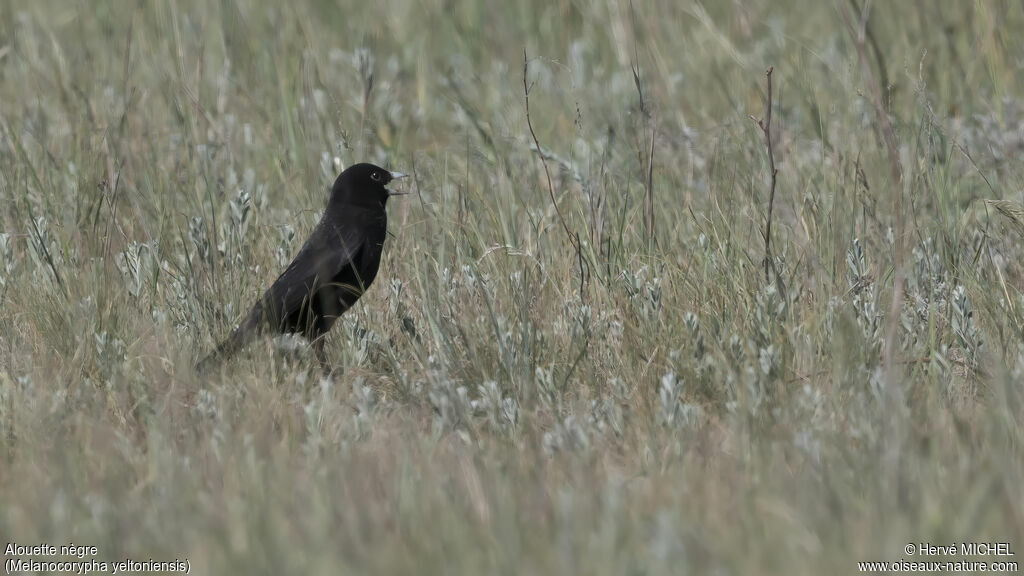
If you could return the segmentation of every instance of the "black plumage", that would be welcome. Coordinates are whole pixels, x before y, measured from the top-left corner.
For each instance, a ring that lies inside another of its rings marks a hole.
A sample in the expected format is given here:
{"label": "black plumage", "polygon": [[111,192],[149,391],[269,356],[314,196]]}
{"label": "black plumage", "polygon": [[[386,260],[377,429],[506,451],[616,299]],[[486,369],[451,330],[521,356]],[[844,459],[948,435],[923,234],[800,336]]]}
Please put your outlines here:
{"label": "black plumage", "polygon": [[321,219],[289,266],[255,304],[236,329],[209,355],[197,364],[197,370],[203,370],[215,361],[232,355],[260,335],[268,334],[299,333],[309,340],[325,372],[330,370],[323,347],[325,334],[342,314],[355,304],[376,278],[387,231],[386,203],[389,197],[398,194],[385,188],[390,181],[404,176],[370,164],[364,163],[351,166],[340,174],[333,185],[326,209]]}

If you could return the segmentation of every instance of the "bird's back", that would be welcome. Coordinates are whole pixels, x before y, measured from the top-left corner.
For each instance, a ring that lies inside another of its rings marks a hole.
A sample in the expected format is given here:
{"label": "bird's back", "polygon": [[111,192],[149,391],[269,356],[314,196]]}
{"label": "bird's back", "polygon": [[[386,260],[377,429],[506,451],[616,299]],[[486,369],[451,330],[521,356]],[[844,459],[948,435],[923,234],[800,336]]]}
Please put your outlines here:
{"label": "bird's back", "polygon": [[299,333],[310,339],[316,338],[329,329],[337,318],[355,304],[375,278],[379,267],[383,243],[386,236],[386,216],[383,211],[378,215],[365,213],[361,210],[351,210],[345,215],[325,215],[291,263],[257,302],[235,332],[252,336],[239,343],[239,347],[258,333]]}
{"label": "bird's back", "polygon": [[[358,221],[361,231],[362,242],[343,266],[331,266],[327,268],[336,272],[331,276],[323,275],[324,280],[315,287],[314,296],[311,301],[311,309],[312,323],[302,326],[303,312],[298,313],[300,325],[289,326],[291,332],[301,332],[308,338],[313,339],[330,329],[334,322],[355,303],[364,294],[376,277],[380,263],[383,245],[386,235],[386,215],[381,211],[380,215],[369,214],[359,215],[354,214],[352,220]],[[355,221],[349,221],[347,225],[356,225]]]}

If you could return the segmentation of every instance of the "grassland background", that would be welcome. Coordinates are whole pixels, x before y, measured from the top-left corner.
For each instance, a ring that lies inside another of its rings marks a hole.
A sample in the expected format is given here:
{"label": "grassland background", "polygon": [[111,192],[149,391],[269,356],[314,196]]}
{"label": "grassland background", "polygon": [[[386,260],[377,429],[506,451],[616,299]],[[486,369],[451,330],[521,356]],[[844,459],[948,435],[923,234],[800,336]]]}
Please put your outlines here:
{"label": "grassland background", "polygon": [[[100,559],[189,559],[197,574],[796,574],[855,573],[857,560],[899,560],[907,542],[1007,541],[1024,551],[1024,227],[1021,223],[1024,135],[1024,8],[1017,2],[874,2],[867,21],[866,55],[895,129],[903,190],[894,182],[865,71],[843,17],[850,2],[528,1],[221,2],[2,2],[0,14],[0,541],[96,544]],[[190,368],[288,261],[316,220],[339,167],[373,160],[412,173],[408,196],[390,203],[390,237],[377,283],[332,334],[327,348],[341,374],[323,381],[308,352],[286,354],[263,342],[209,377]],[[772,237],[785,290],[764,278],[762,235],[769,180],[764,142],[749,115],[764,115],[764,70],[775,65],[773,131],[779,177]],[[550,168],[557,205],[581,240],[590,275],[581,298],[577,259],[557,217],[524,114],[523,50],[530,56],[531,116]],[[895,368],[887,375],[882,358],[894,277],[897,200],[906,215],[905,297],[898,312]],[[653,197],[654,235],[648,235],[646,198]]]}

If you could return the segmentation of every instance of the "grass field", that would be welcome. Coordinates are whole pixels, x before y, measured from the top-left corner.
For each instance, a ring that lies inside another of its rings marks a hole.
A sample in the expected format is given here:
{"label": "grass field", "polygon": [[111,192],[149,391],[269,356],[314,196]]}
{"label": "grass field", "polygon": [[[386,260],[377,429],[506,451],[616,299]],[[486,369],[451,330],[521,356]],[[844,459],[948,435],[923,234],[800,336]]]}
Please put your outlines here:
{"label": "grass field", "polygon": [[[187,560],[194,574],[854,574],[858,561],[939,560],[905,553],[907,543],[1005,542],[1024,553],[1024,38],[1024,6],[1017,2],[895,2],[756,0],[750,2],[390,0],[371,2],[12,2],[0,8],[0,542],[96,545],[98,561]],[[297,342],[260,342],[206,377],[191,368],[290,260],[316,221],[339,170],[364,160],[414,174],[390,206],[390,232],[378,281],[328,338],[335,379],[323,379],[309,348]],[[771,212],[771,259],[765,259],[772,163],[757,119],[766,119],[767,67],[773,66],[770,137],[777,180]]]}

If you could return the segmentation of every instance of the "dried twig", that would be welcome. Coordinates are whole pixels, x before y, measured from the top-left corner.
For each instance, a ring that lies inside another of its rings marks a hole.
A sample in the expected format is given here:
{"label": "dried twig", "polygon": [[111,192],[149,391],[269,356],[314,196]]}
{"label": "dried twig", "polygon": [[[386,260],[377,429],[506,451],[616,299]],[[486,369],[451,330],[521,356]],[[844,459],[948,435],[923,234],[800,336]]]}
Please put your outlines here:
{"label": "dried twig", "polygon": [[905,277],[904,268],[904,225],[902,209],[902,190],[903,178],[894,131],[887,112],[884,107],[882,89],[874,75],[867,55],[866,40],[867,17],[870,7],[870,1],[865,4],[860,17],[859,25],[855,28],[852,16],[845,10],[840,10],[849,33],[856,45],[861,66],[870,90],[870,96],[878,122],[881,127],[884,144],[887,150],[895,194],[893,194],[893,209],[896,229],[894,241],[895,245],[894,279],[893,294],[888,316],[883,360],[886,366],[887,380],[892,384],[895,378],[894,368],[897,364],[895,356],[899,314],[902,308]]}
{"label": "dried twig", "polygon": [[[769,161],[770,175],[770,191],[764,235],[765,249],[764,269],[766,282],[770,281],[769,274],[771,268],[774,264],[770,246],[772,219],[778,169],[775,166],[772,141],[770,132],[771,126],[773,96],[772,87],[772,74],[775,68],[770,66],[766,72],[767,88],[767,101],[765,119],[757,119],[752,116],[749,117],[755,121],[764,134]],[[780,276],[776,271],[777,280]]]}
{"label": "dried twig", "polygon": [[646,186],[647,190],[647,219],[648,249],[651,250],[655,242],[654,196],[653,185],[653,162],[655,150],[656,126],[651,131],[650,149],[648,157],[648,169]]}
{"label": "dried twig", "polygon": [[[576,254],[580,275],[579,293],[581,300],[585,302],[585,292],[588,266],[585,262],[578,234],[570,230],[556,200],[549,167],[545,157],[543,153],[539,154],[545,172],[550,199],[561,224]],[[541,146],[533,128],[530,113],[529,101],[530,85],[527,78],[529,60],[525,48],[524,51],[523,84],[524,90],[526,119],[530,133],[537,151],[542,151]]]}
{"label": "dried twig", "polygon": [[766,225],[763,234],[765,242],[765,254],[764,261],[765,281],[770,283],[770,272],[774,272],[776,288],[786,305],[787,314],[789,301],[785,281],[772,254],[770,241],[773,210],[778,170],[775,165],[771,134],[771,123],[773,96],[771,79],[775,67],[769,67],[766,72],[767,86],[767,111],[764,119],[760,120],[750,116],[751,120],[755,121],[764,135],[769,160],[770,178],[770,189],[768,205],[766,216]]}
{"label": "dried twig", "polygon": [[[651,130],[650,145],[647,160],[647,171],[645,183],[646,192],[645,201],[645,222],[648,250],[652,250],[655,240],[653,174],[653,163],[655,142],[657,127],[653,126]],[[644,96],[636,38],[638,34],[637,29],[636,14],[631,0],[629,6],[634,38],[633,47],[633,60],[631,64],[631,69],[639,100],[639,107],[644,123],[644,130],[652,124],[652,116],[647,101]],[[638,141],[637,151],[641,169],[643,169],[643,152]]]}

